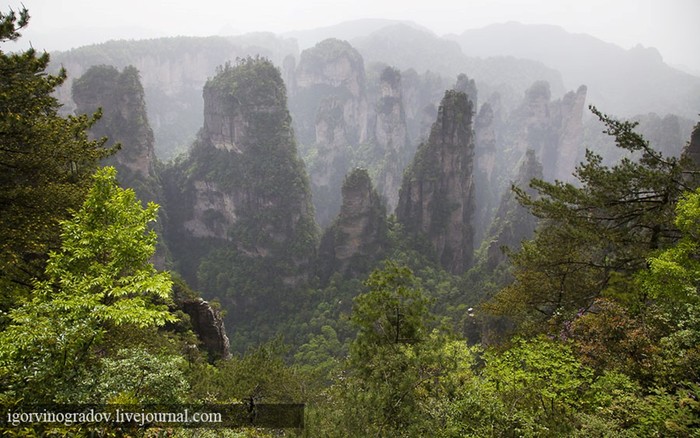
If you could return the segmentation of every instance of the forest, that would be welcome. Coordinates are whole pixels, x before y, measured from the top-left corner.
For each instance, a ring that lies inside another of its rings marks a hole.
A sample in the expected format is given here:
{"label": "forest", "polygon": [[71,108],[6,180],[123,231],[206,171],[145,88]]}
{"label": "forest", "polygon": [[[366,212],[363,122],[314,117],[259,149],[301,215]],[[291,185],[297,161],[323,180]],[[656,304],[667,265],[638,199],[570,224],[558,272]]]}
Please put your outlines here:
{"label": "forest", "polygon": [[[348,437],[700,437],[700,121],[700,80],[630,51],[633,66],[649,61],[650,81],[677,78],[664,85],[657,115],[645,96],[604,106],[609,88],[579,82],[572,90],[560,72],[538,61],[509,57],[465,56],[469,41],[444,41],[399,24],[349,41],[326,37],[304,49],[269,35],[117,41],[55,53],[4,50],[30,23],[29,10],[0,12],[0,418],[0,436]],[[126,421],[22,422],[12,413],[67,409],[218,409],[240,406],[247,421],[224,425]],[[270,405],[289,410],[258,423]]]}

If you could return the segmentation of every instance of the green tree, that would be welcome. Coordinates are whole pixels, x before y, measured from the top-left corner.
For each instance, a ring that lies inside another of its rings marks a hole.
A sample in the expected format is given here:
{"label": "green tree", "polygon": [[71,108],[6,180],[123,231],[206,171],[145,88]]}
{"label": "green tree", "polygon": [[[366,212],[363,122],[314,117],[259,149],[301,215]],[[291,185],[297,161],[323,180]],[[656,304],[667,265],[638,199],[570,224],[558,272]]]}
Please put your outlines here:
{"label": "green tree", "polygon": [[579,186],[559,181],[552,183],[535,179],[530,184],[539,194],[534,197],[519,189],[515,189],[520,202],[529,207],[542,221],[534,239],[513,257],[515,282],[498,294],[488,307],[493,312],[517,317],[521,324],[530,322],[532,327],[542,327],[541,321],[559,322],[568,320],[580,311],[589,308],[596,298],[605,295],[613,297],[635,312],[640,310],[648,297],[635,284],[634,277],[639,270],[646,267],[647,259],[655,250],[668,247],[680,237],[674,221],[674,206],[684,191],[697,185],[687,171],[690,166],[689,160],[662,156],[640,135],[634,132],[635,123],[615,120],[591,108],[607,128],[606,132],[615,137],[617,146],[626,152],[626,156],[611,167],[604,165],[602,157],[590,151],[586,152],[586,161],[576,168],[575,176],[581,181]]}
{"label": "green tree", "polygon": [[458,388],[470,373],[471,356],[464,342],[453,339],[441,329],[431,328],[435,321],[428,309],[429,300],[418,286],[417,280],[410,269],[389,261],[383,270],[375,270],[365,283],[369,291],[356,297],[351,320],[357,327],[358,333],[350,348],[350,356],[344,370],[336,380],[318,412],[312,407],[311,435],[318,434],[316,427],[333,436],[444,436],[444,425],[450,419],[449,406]]}
{"label": "green tree", "polygon": [[[112,350],[134,339],[137,331],[175,321],[167,307],[172,285],[169,273],[156,271],[149,261],[154,252],[156,235],[147,225],[156,219],[157,206],[151,203],[144,210],[132,191],[119,188],[116,181],[116,170],[108,167],[95,173],[94,184],[80,210],[76,212],[71,220],[61,221],[62,243],[59,251],[50,253],[44,280],[36,282],[31,299],[8,313],[9,325],[0,335],[0,378],[6,390],[3,396],[6,400],[21,400],[25,402],[82,401],[89,400],[92,388],[85,388],[80,382],[89,381],[101,365],[110,365],[100,360]],[[86,391],[82,395],[74,392],[79,386]]]}
{"label": "green tree", "polygon": [[[21,53],[7,53],[0,50],[0,282],[3,294],[0,300],[0,310],[5,311],[17,304],[30,289],[34,278],[41,276],[49,250],[56,249],[59,243],[59,221],[69,217],[68,210],[80,207],[91,184],[90,178],[100,159],[110,154],[110,150],[103,148],[104,140],[92,141],[88,139],[87,130],[100,116],[63,117],[59,115],[60,105],[52,93],[67,78],[64,69],[54,76],[45,73],[49,60],[48,54],[38,55],[34,49]],[[19,31],[29,23],[29,13],[23,8],[18,15],[12,11],[6,14],[0,13],[0,43],[16,40],[20,35]]]}

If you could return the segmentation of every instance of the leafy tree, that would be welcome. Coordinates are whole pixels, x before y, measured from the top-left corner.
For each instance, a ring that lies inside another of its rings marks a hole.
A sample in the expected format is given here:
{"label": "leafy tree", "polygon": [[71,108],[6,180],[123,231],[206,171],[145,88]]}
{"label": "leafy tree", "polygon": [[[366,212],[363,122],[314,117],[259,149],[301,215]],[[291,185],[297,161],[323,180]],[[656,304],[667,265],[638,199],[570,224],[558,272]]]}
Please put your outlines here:
{"label": "leafy tree", "polygon": [[[0,310],[5,311],[16,305],[31,288],[32,280],[43,272],[48,251],[57,248],[59,241],[59,221],[69,217],[69,209],[78,208],[84,199],[91,182],[89,177],[95,170],[99,160],[112,152],[102,147],[104,140],[90,141],[86,131],[100,116],[63,117],[59,115],[60,105],[52,93],[67,78],[64,69],[54,76],[45,73],[49,60],[48,54],[38,55],[34,49],[21,53],[7,53],[0,50],[0,276],[0,288],[4,291],[0,303]],[[25,8],[17,15],[13,10],[6,14],[0,13],[0,43],[16,40],[20,35],[19,31],[28,24],[29,14]]]}
{"label": "leafy tree", "polygon": [[[147,225],[156,218],[157,206],[151,203],[144,210],[131,190],[119,189],[116,180],[116,170],[108,167],[95,173],[94,184],[80,210],[76,212],[71,220],[61,221],[62,243],[59,251],[50,253],[46,271],[46,279],[36,282],[31,299],[8,314],[10,324],[0,335],[0,378],[6,390],[3,398],[11,400],[21,400],[25,402],[84,401],[86,394],[74,394],[74,388],[95,373],[101,358],[117,347],[115,340],[126,342],[121,330],[131,331],[130,340],[138,330],[161,326],[174,320],[167,307],[172,284],[168,272],[157,272],[149,261],[154,252],[156,235]],[[118,367],[103,361],[104,366]]]}
{"label": "leafy tree", "polygon": [[383,270],[375,270],[365,283],[369,290],[356,298],[351,320],[357,327],[358,333],[350,348],[350,356],[343,371],[335,381],[320,406],[311,406],[310,434],[324,433],[334,436],[438,436],[450,416],[449,407],[458,388],[470,373],[471,356],[464,342],[452,339],[442,330],[432,327],[434,319],[428,310],[429,301],[418,286],[417,279],[408,268],[389,261]]}

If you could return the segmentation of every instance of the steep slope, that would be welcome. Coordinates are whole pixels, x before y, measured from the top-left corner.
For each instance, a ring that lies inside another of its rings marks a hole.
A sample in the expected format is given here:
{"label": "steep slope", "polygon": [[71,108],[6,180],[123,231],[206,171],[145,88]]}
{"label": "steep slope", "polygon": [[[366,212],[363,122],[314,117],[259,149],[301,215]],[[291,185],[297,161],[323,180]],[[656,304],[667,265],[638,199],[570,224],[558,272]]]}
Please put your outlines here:
{"label": "steep slope", "polygon": [[408,233],[418,239],[426,239],[436,258],[444,268],[453,273],[459,274],[469,268],[472,262],[473,240],[472,213],[474,206],[472,172],[473,166],[474,144],[472,125],[473,106],[464,93],[451,90],[445,93],[439,108],[437,120],[433,125],[427,142],[420,145],[414,160],[405,173],[400,192],[396,215]]}
{"label": "steep slope", "polygon": [[296,144],[286,103],[286,91],[279,71],[270,61],[259,58],[245,58],[234,66],[226,65],[204,87],[204,124],[188,158],[169,170],[167,177],[168,208],[172,224],[169,236],[180,269],[186,279],[211,295],[220,297],[236,325],[255,317],[250,311],[263,309],[269,311],[294,304],[291,291],[307,279],[317,243],[317,230],[314,222],[308,182],[302,161],[297,157]]}

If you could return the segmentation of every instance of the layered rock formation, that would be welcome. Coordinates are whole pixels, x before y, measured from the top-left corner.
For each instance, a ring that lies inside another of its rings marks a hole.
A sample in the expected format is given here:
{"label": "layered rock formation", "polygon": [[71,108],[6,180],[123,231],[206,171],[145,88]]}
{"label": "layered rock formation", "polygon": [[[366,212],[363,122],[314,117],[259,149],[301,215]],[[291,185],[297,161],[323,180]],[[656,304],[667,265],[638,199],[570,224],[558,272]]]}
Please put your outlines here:
{"label": "layered rock formation", "polygon": [[248,58],[238,62],[235,66],[225,65],[204,87],[204,124],[187,160],[181,162],[168,172],[168,209],[172,225],[169,234],[179,267],[186,280],[210,295],[221,296],[224,303],[235,310],[235,314],[268,305],[276,305],[274,294],[284,292],[285,288],[303,283],[307,278],[317,242],[317,229],[314,222],[308,181],[303,164],[297,155],[296,144],[287,107],[286,92],[280,73],[267,59]]}
{"label": "layered rock formation", "polygon": [[445,94],[440,105],[437,120],[433,125],[427,142],[420,145],[412,165],[405,171],[396,212],[398,220],[402,223],[409,234],[426,238],[441,265],[450,272],[458,274],[469,268],[472,263],[473,241],[472,214],[474,206],[473,183],[473,169],[474,141],[472,127],[473,104],[468,99],[465,93],[449,90]]}
{"label": "layered rock formation", "polygon": [[319,276],[324,284],[332,274],[337,271],[346,277],[351,277],[366,273],[374,266],[377,261],[382,259],[386,249],[388,240],[386,218],[386,210],[373,186],[367,170],[358,168],[352,171],[345,179],[342,189],[343,202],[338,216],[322,237],[319,252]]}

